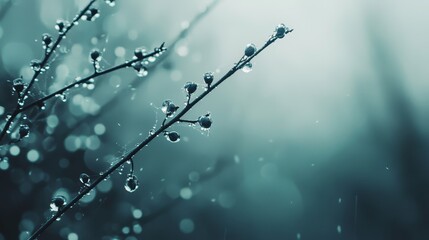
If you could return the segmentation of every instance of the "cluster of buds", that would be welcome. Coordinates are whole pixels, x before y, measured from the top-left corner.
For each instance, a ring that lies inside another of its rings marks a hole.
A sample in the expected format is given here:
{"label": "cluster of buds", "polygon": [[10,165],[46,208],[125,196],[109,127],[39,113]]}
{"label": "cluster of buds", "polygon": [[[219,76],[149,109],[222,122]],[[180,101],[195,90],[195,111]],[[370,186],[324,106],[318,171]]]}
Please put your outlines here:
{"label": "cluster of buds", "polygon": [[91,8],[89,9],[83,14],[81,19],[84,20],[89,21],[93,21],[100,16],[100,13],[98,9],[96,8]]}

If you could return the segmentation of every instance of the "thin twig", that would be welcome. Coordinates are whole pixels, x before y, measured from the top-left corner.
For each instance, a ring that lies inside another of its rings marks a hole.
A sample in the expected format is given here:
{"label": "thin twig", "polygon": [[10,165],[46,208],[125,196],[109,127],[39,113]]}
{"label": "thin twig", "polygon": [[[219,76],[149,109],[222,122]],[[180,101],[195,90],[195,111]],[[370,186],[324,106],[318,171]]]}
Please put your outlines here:
{"label": "thin twig", "polygon": [[96,71],[92,74],[75,82],[68,85],[50,94],[22,107],[20,110],[20,113],[36,106],[40,106],[41,105],[46,101],[65,92],[70,89],[76,87],[76,85],[81,85],[81,84],[89,82],[91,80],[111,72],[124,68],[131,67],[133,63],[135,63],[156,55],[161,53],[167,49],[163,47],[164,43],[160,46],[162,47],[157,48],[152,52],[143,56],[143,58],[135,59],[126,62],[102,71]]}
{"label": "thin twig", "polygon": [[187,123],[194,124],[198,122],[197,120],[187,120],[179,119],[178,122]]}
{"label": "thin twig", "polygon": [[[117,93],[101,106],[99,110],[97,115],[92,115],[88,114],[79,120],[72,126],[69,129],[71,130],[66,132],[66,136],[78,126],[80,126],[84,123],[88,123],[89,121],[97,119],[109,112],[107,109],[113,109],[114,105],[120,102],[116,99],[124,99],[129,93],[127,88],[121,88]],[[189,23],[187,27],[182,29],[182,30],[174,39],[169,46],[170,49],[174,49],[179,42],[186,37],[197,24],[221,1],[219,0],[214,0],[202,11],[195,16]],[[170,56],[173,51],[167,51],[157,59],[157,61],[152,64],[148,66],[147,70],[151,71],[157,67],[161,63]],[[130,84],[132,86],[137,90],[143,83],[147,82],[147,78],[149,78],[153,75],[146,76],[146,81],[141,81],[141,79],[136,77]]]}
{"label": "thin twig", "polygon": [[[104,172],[87,187],[80,192],[67,204],[61,208],[39,228],[35,231],[29,239],[30,240],[36,239],[41,234],[53,223],[80,200],[83,197],[111,174],[125,163],[130,160],[141,150],[145,147],[158,136],[164,133],[171,126],[177,122],[199,102],[227,79],[239,70],[270,45],[279,38],[274,35],[272,35],[268,41],[258,50],[251,56],[245,58],[241,57],[239,61],[221,78],[214,84],[209,87],[180,111],[177,115],[167,122],[159,127],[153,134],[149,134],[149,136],[132,150],[125,156],[106,171]],[[292,29],[288,29],[285,34],[292,32]]]}
{"label": "thin twig", "polygon": [[[20,98],[24,101],[27,97],[33,85],[36,81],[38,76],[44,71],[47,64],[50,58],[55,51],[56,48],[60,45],[61,41],[65,38],[67,34],[78,22],[96,0],[91,0],[75,17],[69,25],[67,25],[64,31],[59,32],[59,36],[52,46],[49,51],[46,51],[43,59],[40,63],[40,67],[34,70],[34,73],[30,82],[26,88],[24,89]],[[22,111],[22,105],[18,102],[13,112],[7,120],[5,125],[0,134],[0,142],[2,141],[12,124],[15,119]]]}

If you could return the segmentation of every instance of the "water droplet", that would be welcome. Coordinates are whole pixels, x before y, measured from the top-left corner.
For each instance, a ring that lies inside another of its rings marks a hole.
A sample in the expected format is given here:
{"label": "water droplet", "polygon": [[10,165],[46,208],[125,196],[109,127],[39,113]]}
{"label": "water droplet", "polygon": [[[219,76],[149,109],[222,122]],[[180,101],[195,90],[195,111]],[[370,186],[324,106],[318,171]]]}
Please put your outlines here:
{"label": "water droplet", "polygon": [[137,76],[140,77],[144,77],[148,75],[147,67],[143,66],[142,62],[136,62],[132,64],[132,66],[136,71]]}
{"label": "water droplet", "polygon": [[180,141],[180,136],[177,132],[173,131],[171,132],[169,132],[165,133],[165,136],[167,140],[173,143],[176,143]]}
{"label": "water droplet", "polygon": [[88,9],[84,15],[82,15],[81,19],[84,20],[89,21],[93,21],[99,17],[100,15],[100,13],[98,9],[96,8],[91,8],[89,9]]}
{"label": "water droplet", "polygon": [[256,51],[257,49],[255,45],[253,44],[248,44],[246,47],[244,52],[245,56],[249,57],[253,55]]}
{"label": "water droplet", "polygon": [[60,98],[61,101],[66,102],[67,100],[67,94],[65,93],[60,93],[62,94],[57,94],[54,96]]}
{"label": "water droplet", "polygon": [[161,111],[166,114],[167,118],[168,117],[172,115],[176,112],[179,107],[174,104],[171,100],[165,100],[162,104]]}
{"label": "water droplet", "polygon": [[79,178],[80,182],[84,184],[86,186],[90,186],[90,179],[89,175],[85,173],[81,173]]}
{"label": "water droplet", "polygon": [[115,0],[105,0],[106,4],[107,4],[112,7],[115,6],[116,3]]}
{"label": "water droplet", "polygon": [[211,114],[207,114],[203,116],[201,116],[198,118],[198,122],[201,127],[202,130],[206,130],[210,129],[211,125],[212,125],[212,121],[210,115]]}
{"label": "water droplet", "polygon": [[56,22],[55,28],[60,34],[64,33],[69,25],[70,25],[68,21],[60,19]]}
{"label": "water droplet", "polygon": [[24,82],[23,82],[22,78],[18,78],[14,80],[13,81],[13,90],[17,92],[17,93],[21,93],[24,90],[25,86]]}
{"label": "water droplet", "polygon": [[248,73],[252,71],[252,68],[253,66],[251,62],[247,62],[242,68],[242,71],[246,73]]}
{"label": "water droplet", "polygon": [[210,86],[214,79],[214,73],[212,72],[208,72],[204,74],[203,78],[205,83],[209,86]]}
{"label": "water droplet", "polygon": [[118,171],[118,174],[121,175],[122,175],[123,172],[125,167],[124,165],[121,165]]}
{"label": "water droplet", "polygon": [[25,124],[21,124],[19,130],[19,139],[21,139],[29,136],[30,130],[29,126]]}
{"label": "water droplet", "polygon": [[133,192],[138,189],[139,185],[139,184],[138,180],[136,176],[132,174],[129,174],[127,177],[124,187],[128,192]]}
{"label": "water droplet", "polygon": [[151,129],[149,132],[150,137],[151,136],[155,134],[155,129]]}
{"label": "water droplet", "polygon": [[41,64],[40,60],[35,59],[30,62],[30,66],[33,71],[40,71],[41,69]]}
{"label": "water droplet", "polygon": [[156,61],[156,57],[152,56],[148,58],[148,61],[151,62],[155,62]]}
{"label": "water droplet", "polygon": [[84,83],[83,82],[82,87],[87,89],[90,90],[94,90],[95,88],[95,84],[93,83]]}
{"label": "water droplet", "polygon": [[45,110],[46,108],[46,106],[44,102],[40,102],[39,104],[38,102],[38,106],[40,110]]}
{"label": "water droplet", "polygon": [[42,39],[43,49],[46,49],[50,47],[53,41],[53,39],[51,35],[46,33],[45,33],[42,35]]}
{"label": "water droplet", "polygon": [[136,59],[138,59],[142,60],[144,57],[146,53],[146,49],[144,48],[136,48],[134,52],[134,55]]}
{"label": "water droplet", "polygon": [[23,106],[25,102],[26,101],[22,98],[19,98],[18,101],[17,101],[20,106]]}
{"label": "water droplet", "polygon": [[189,95],[193,93],[197,90],[197,84],[193,82],[186,82],[185,86],[184,87],[186,91],[188,94]]}
{"label": "water droplet", "polygon": [[90,63],[93,63],[101,61],[102,58],[101,55],[100,51],[97,49],[93,49],[90,53]]}
{"label": "water droplet", "polygon": [[50,209],[52,212],[56,212],[60,210],[60,209],[66,205],[66,201],[65,197],[61,195],[58,195],[53,198],[52,199],[50,205]]}
{"label": "water droplet", "polygon": [[276,28],[274,33],[277,38],[283,38],[290,30],[289,28],[285,26],[285,24],[281,23],[283,24],[279,24]]}

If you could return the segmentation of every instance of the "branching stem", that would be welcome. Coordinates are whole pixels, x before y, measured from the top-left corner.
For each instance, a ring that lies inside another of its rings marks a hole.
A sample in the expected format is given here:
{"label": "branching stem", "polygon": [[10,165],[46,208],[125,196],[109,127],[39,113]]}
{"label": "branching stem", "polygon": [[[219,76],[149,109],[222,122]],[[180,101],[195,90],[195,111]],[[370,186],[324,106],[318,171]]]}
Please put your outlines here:
{"label": "branching stem", "polygon": [[[60,94],[64,94],[68,90],[78,85],[89,82],[90,80],[120,69],[130,67],[134,63],[156,55],[161,53],[167,49],[163,47],[164,43],[163,43],[160,48],[157,48],[152,52],[143,56],[143,58],[138,59],[134,59],[102,71],[96,71],[90,75],[77,81],[70,84],[52,93],[30,103],[26,105],[22,106],[15,110],[7,122],[5,127],[2,132],[2,134],[8,129],[16,116],[21,113],[36,106],[43,106],[44,102]],[[3,135],[0,135],[0,142],[3,136]]]}
{"label": "branching stem", "polygon": [[[50,58],[67,34],[78,22],[81,18],[90,8],[97,0],[91,0],[75,17],[69,25],[67,25],[64,31],[60,32],[58,37],[49,51],[45,51],[44,57],[40,64],[40,67],[34,71],[34,73],[27,87],[22,91],[21,99],[24,100],[27,98],[30,91],[38,76],[44,71],[47,64]],[[23,111],[21,106],[18,102],[9,119],[7,120],[5,125],[0,133],[0,142],[2,141],[12,124],[16,117]]]}
{"label": "branching stem", "polygon": [[[122,88],[104,104],[101,107],[98,115],[91,115],[87,114],[73,125],[70,129],[71,132],[83,123],[87,123],[91,121],[99,118],[105,114],[109,112],[108,109],[113,109],[114,105],[120,102],[116,99],[122,99],[126,97],[129,93],[127,88]],[[213,0],[205,9],[196,15],[193,19],[189,21],[189,25],[181,30],[178,34],[169,45],[169,49],[174,49],[179,42],[188,36],[188,35],[192,30],[221,0]],[[168,58],[173,51],[167,51],[157,59],[157,61],[152,64],[148,66],[147,70],[150,72],[160,65],[164,60]],[[130,83],[133,87],[137,89],[151,77],[152,75],[147,76],[145,81],[142,81],[141,78],[136,78]]]}
{"label": "branching stem", "polygon": [[[219,80],[209,87],[197,97],[183,108],[180,112],[168,121],[166,121],[155,131],[139,144],[120,160],[109,168],[108,170],[100,174],[100,176],[96,179],[86,188],[75,196],[70,202],[60,209],[38,229],[30,236],[29,240],[34,240],[59,218],[73,206],[83,197],[111,174],[125,163],[130,160],[140,151],[150,143],[158,136],[167,131],[167,129],[177,122],[198,103],[203,99],[227,79],[243,67],[246,63],[251,61],[255,57],[278,39],[274,34],[264,45],[251,56],[245,58],[241,57],[239,61],[222,77]],[[286,32],[286,34],[294,31],[291,29]]]}
{"label": "branching stem", "polygon": [[198,122],[198,120],[187,120],[179,119],[178,122],[187,123],[189,123],[194,124]]}

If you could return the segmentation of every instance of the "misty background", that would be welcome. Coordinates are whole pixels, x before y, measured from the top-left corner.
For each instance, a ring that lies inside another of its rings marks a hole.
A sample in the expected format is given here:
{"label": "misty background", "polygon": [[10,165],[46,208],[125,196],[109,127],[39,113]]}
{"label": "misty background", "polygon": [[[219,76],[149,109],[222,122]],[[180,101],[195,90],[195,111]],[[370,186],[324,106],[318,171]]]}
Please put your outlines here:
{"label": "misty background", "polygon": [[[210,111],[214,123],[209,132],[180,123],[172,128],[183,136],[179,143],[170,143],[161,135],[134,158],[135,170],[141,186],[135,193],[127,193],[123,187],[129,166],[114,174],[46,231],[40,239],[405,239],[429,239],[429,129],[428,125],[429,55],[428,2],[416,0],[408,1],[365,0],[291,1],[270,0],[264,1],[222,0],[203,17],[174,48],[168,48],[178,34],[210,1],[185,0],[179,1],[119,1],[114,8],[99,0],[101,16],[93,22],[81,22],[68,34],[49,69],[35,86],[37,94],[46,94],[62,87],[80,76],[85,77],[93,70],[87,56],[94,47],[104,51],[101,67],[108,68],[132,58],[135,48],[143,46],[151,49],[165,42],[170,55],[145,77],[136,79],[134,69],[123,69],[96,79],[94,90],[79,88],[68,92],[66,103],[56,98],[46,103],[47,111],[32,110],[26,113],[32,121],[31,136],[15,146],[0,149],[1,156],[9,158],[0,162],[0,239],[24,239],[48,217],[51,198],[58,192],[71,199],[81,187],[79,176],[83,171],[93,178],[144,139],[153,126],[162,122],[161,103],[168,98],[181,106],[186,101],[183,86],[188,81],[196,81],[203,90],[202,74],[212,70],[218,79],[237,62],[249,42],[261,47],[280,22],[295,30],[253,59],[253,69],[250,73],[238,72],[194,108],[187,116],[191,120]],[[0,0],[0,125],[15,105],[15,96],[11,95],[11,80],[22,75],[26,81],[32,77],[29,61],[42,57],[41,37],[44,32],[57,36],[54,26],[57,19],[71,20],[88,1]],[[125,92],[105,107],[101,107],[120,91]]]}

